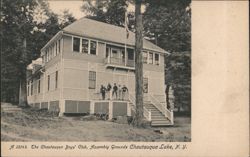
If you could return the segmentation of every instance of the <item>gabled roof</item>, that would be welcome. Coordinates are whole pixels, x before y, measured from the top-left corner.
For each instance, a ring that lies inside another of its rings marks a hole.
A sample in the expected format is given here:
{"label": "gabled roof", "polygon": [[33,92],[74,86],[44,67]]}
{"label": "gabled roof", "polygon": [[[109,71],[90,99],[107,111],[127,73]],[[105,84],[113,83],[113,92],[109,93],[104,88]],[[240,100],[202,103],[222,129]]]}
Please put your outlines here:
{"label": "gabled roof", "polygon": [[[62,31],[66,33],[84,36],[92,38],[100,39],[101,40],[113,42],[123,44],[126,42],[127,45],[134,46],[135,44],[135,35],[134,33],[130,31],[129,33],[129,37],[130,38],[126,39],[126,33],[125,28],[97,21],[86,18],[81,18],[63,29]],[[169,53],[164,50],[156,45],[145,39],[143,39],[143,49],[146,49],[155,51],[163,53]]]}

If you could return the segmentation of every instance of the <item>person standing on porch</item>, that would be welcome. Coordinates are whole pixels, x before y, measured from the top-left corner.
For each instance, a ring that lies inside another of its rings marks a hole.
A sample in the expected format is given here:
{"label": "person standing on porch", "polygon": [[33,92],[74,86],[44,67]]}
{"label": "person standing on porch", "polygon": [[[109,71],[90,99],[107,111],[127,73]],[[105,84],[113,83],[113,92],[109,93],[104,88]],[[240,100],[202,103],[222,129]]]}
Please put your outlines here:
{"label": "person standing on porch", "polygon": [[113,98],[115,93],[115,99],[117,99],[117,92],[118,88],[115,82],[114,84],[112,94],[112,96]]}
{"label": "person standing on porch", "polygon": [[126,96],[126,93],[128,93],[128,88],[124,85],[123,84],[122,91],[122,100],[125,100]]}
{"label": "person standing on porch", "polygon": [[106,100],[105,99],[106,88],[102,85],[101,84],[100,92],[102,96],[102,100]]}
{"label": "person standing on porch", "polygon": [[112,99],[111,98],[111,89],[112,87],[110,83],[108,83],[107,87],[106,90],[107,88],[108,100]]}

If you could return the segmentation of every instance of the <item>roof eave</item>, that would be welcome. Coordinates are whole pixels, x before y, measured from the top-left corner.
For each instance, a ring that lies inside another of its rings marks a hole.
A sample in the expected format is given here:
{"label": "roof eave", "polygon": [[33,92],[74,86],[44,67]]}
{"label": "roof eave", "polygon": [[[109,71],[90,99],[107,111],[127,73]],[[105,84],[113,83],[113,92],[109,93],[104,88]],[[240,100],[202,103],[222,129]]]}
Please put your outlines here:
{"label": "roof eave", "polygon": [[[90,38],[103,41],[105,42],[116,43],[116,42],[112,41],[99,38],[92,37],[87,35],[80,34],[75,32],[71,32],[69,31],[63,30],[63,34],[65,34],[71,36],[75,36],[73,35],[77,36],[80,36],[88,38]],[[154,49],[146,47],[145,47],[142,49],[153,51],[158,52],[169,55],[170,53],[159,47],[159,49]],[[131,46],[133,47],[134,45],[127,44],[127,46]],[[119,44],[123,45],[125,43],[119,43],[117,42],[117,44]],[[147,40],[149,43],[150,41]],[[143,39],[146,40],[145,38]]]}
{"label": "roof eave", "polygon": [[63,33],[63,31],[60,31],[50,39],[48,43],[47,41],[47,43],[41,50],[41,56],[42,54],[42,50],[43,52],[45,48],[49,46],[52,42],[61,37]]}

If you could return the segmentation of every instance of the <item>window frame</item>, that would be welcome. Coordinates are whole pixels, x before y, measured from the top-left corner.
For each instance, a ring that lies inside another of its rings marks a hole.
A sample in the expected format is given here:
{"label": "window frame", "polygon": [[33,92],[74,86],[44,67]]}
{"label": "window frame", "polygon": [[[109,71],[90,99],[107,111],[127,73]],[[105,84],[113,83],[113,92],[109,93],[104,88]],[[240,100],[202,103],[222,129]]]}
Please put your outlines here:
{"label": "window frame", "polygon": [[51,90],[50,89],[50,75],[48,75],[47,78],[47,91]]}
{"label": "window frame", "polygon": [[29,92],[30,84],[29,82],[31,81],[27,81],[27,96],[29,96]]}
{"label": "window frame", "polygon": [[[148,80],[150,80],[147,77],[143,77],[143,91],[144,93],[148,93],[149,85],[148,85]],[[145,90],[145,85],[147,85],[146,87],[146,90]],[[146,82],[145,80],[147,80]],[[147,83],[145,84],[145,83]]]}
{"label": "window frame", "polygon": [[[154,64],[159,66],[160,64],[160,54],[158,53],[154,53]],[[156,61],[156,55],[158,55],[158,64]]]}
{"label": "window frame", "polygon": [[[154,64],[154,53],[152,52],[148,52],[148,64]],[[150,54],[152,54],[152,58],[150,60]]]}
{"label": "window frame", "polygon": [[[72,37],[72,51],[76,53],[81,53],[81,37],[73,36]],[[74,48],[74,39],[77,38],[79,39],[79,48],[78,46],[79,50],[80,51],[75,51]]]}
{"label": "window frame", "polygon": [[[132,49],[127,48],[127,60],[130,60],[133,61],[131,60],[135,61],[135,51]],[[134,54],[132,55],[133,57],[133,59],[129,59],[129,53],[130,53]],[[129,51],[132,50],[132,52]]]}
{"label": "window frame", "polygon": [[[148,51],[141,51],[144,53],[142,54],[143,56],[142,55],[143,62],[144,64],[148,64],[148,58],[149,58]],[[145,60],[144,57],[146,56],[147,58]],[[147,55],[144,56],[145,53]]]}
{"label": "window frame", "polygon": [[[71,43],[72,41],[71,47],[72,45],[72,50],[73,52],[87,54],[92,55],[96,55],[97,57],[98,53],[98,49],[99,41],[97,40],[87,38],[78,36],[75,36],[71,35],[72,39]],[[79,51],[74,51],[74,38],[79,38],[80,40],[80,51],[78,52]],[[88,40],[88,53],[83,53],[82,50],[82,42],[83,38],[84,40]],[[90,53],[91,49],[90,48],[91,42],[96,42],[96,52],[97,53],[93,54]]]}
{"label": "window frame", "polygon": [[110,56],[111,48],[106,46],[104,47],[106,47],[105,58],[109,58]]}
{"label": "window frame", "polygon": [[30,83],[31,85],[31,90],[30,88],[31,92],[30,94],[32,97],[33,93],[33,80],[32,78]]}
{"label": "window frame", "polygon": [[[81,49],[81,53],[88,54],[89,54],[90,40],[85,38],[81,38]],[[82,41],[84,40],[88,41],[87,53],[82,51],[83,49],[82,45],[83,47],[83,42]]]}
{"label": "window frame", "polygon": [[[96,71],[89,71],[89,78],[88,79],[89,83],[88,88],[91,89],[96,89],[96,80],[97,76],[96,73],[97,75]],[[90,86],[92,84],[89,82],[93,81],[94,83],[94,87]],[[93,77],[91,77],[94,73],[95,78],[94,76],[94,79],[91,78]],[[91,74],[92,74],[92,75],[91,75]]]}
{"label": "window frame", "polygon": [[55,56],[57,56],[58,52],[58,41],[55,42],[55,47],[56,51],[55,52]]}
{"label": "window frame", "polygon": [[58,42],[58,55],[61,51],[61,39],[59,39]]}
{"label": "window frame", "polygon": [[40,79],[39,77],[38,82],[37,87],[38,85],[37,90],[39,94],[41,92],[40,87],[41,89],[40,81],[41,83]]}
{"label": "window frame", "polygon": [[59,88],[58,87],[58,71],[56,71],[55,76],[55,89]]}
{"label": "window frame", "polygon": [[[98,42],[94,40],[89,40],[89,54],[92,55],[97,55],[97,50],[98,46],[97,48]],[[91,51],[91,44],[93,41],[96,45],[95,46],[95,54],[92,54]]]}

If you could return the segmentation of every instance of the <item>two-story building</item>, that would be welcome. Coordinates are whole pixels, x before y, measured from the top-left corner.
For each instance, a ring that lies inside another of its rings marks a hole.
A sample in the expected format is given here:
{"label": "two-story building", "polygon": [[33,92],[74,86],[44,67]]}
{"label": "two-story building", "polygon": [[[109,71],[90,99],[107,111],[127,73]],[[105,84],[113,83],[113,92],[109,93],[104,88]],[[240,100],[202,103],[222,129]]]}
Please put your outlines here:
{"label": "two-story building", "polygon": [[[57,33],[41,50],[41,57],[30,64],[27,69],[29,74],[27,80],[28,101],[29,105],[39,108],[46,108],[49,110],[55,110],[59,111],[61,115],[69,113],[104,113],[108,114],[110,119],[117,116],[131,115],[135,107],[135,54],[134,50],[135,44],[135,36],[132,31],[126,39],[126,32],[124,28],[108,24],[85,18],[81,19],[73,23]],[[173,112],[168,110],[166,106],[164,76],[164,55],[168,53],[159,47],[143,38],[143,64],[144,100],[144,114],[147,120],[152,121],[152,125],[173,125]],[[109,84],[114,87],[114,83],[128,88],[127,96],[125,100],[118,100],[111,96],[111,99],[101,100],[100,91],[101,85],[107,86]]]}

